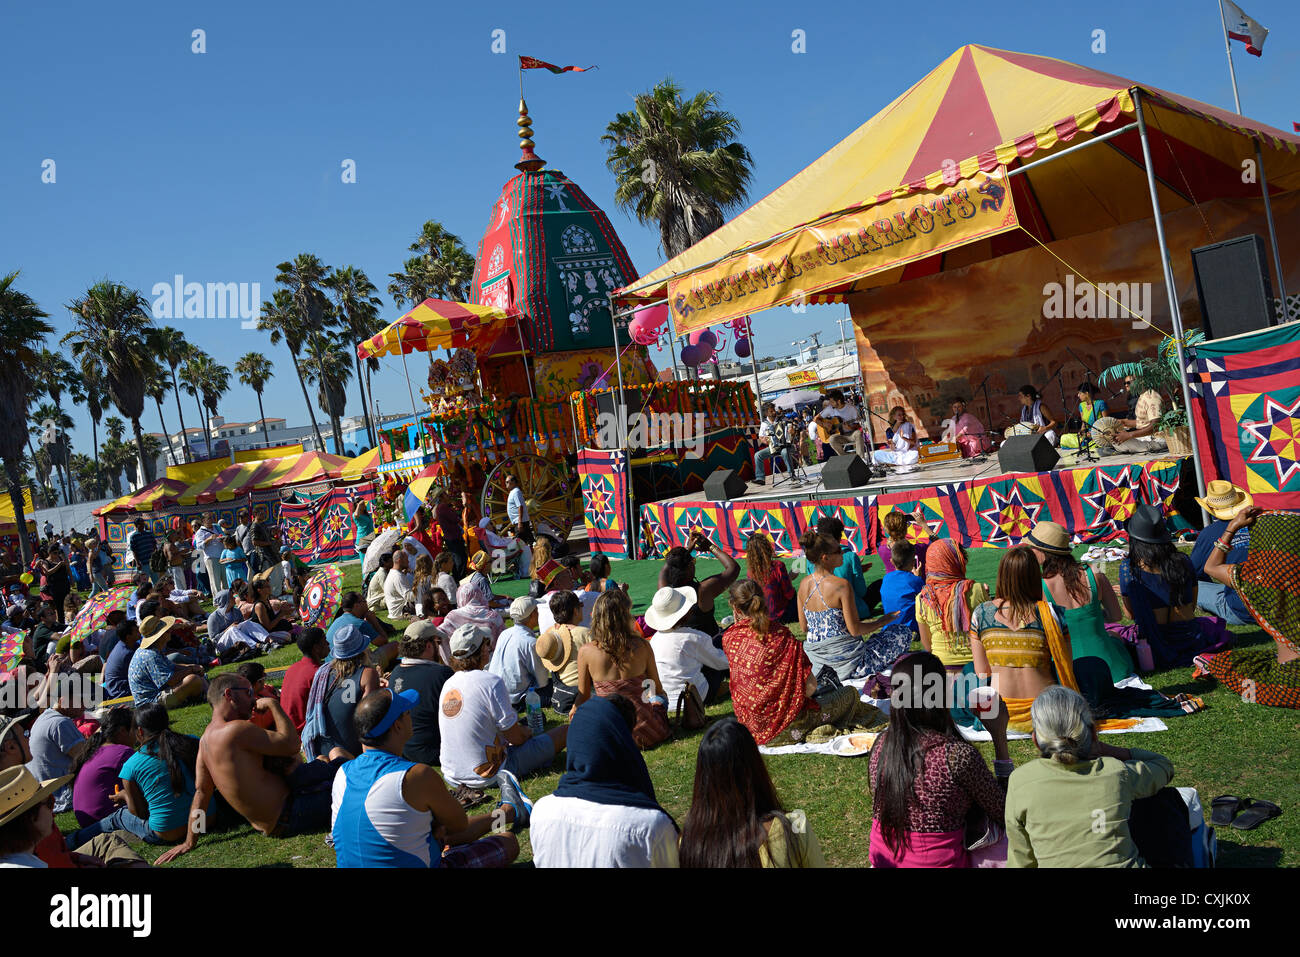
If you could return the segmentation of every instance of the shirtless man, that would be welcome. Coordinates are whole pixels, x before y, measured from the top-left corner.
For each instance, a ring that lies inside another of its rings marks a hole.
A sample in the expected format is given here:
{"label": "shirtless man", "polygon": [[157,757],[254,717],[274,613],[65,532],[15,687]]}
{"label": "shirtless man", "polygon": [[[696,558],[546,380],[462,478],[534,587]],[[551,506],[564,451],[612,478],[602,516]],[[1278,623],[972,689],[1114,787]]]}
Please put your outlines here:
{"label": "shirtless man", "polygon": [[[196,789],[190,813],[191,827],[184,842],[159,857],[156,863],[164,864],[195,848],[205,812],[216,789],[258,832],[271,837],[287,837],[306,832],[327,830],[330,826],[331,790],[334,775],[346,758],[340,750],[330,761],[297,762],[301,738],[275,698],[254,699],[251,683],[236,672],[218,675],[209,686],[208,699],[214,713],[200,740],[195,777]],[[291,769],[283,775],[265,769],[265,759],[292,759]],[[266,731],[249,721],[255,711],[272,715],[274,730]]]}

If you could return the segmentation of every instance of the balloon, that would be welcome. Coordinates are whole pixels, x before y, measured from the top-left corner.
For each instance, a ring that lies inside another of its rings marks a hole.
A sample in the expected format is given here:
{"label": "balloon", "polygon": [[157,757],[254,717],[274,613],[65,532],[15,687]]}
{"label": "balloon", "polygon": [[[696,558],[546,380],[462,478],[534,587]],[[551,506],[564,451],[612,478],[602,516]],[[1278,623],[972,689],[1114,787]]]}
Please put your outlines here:
{"label": "balloon", "polygon": [[707,354],[697,345],[692,344],[688,344],[681,349],[681,360],[687,367],[694,368],[699,366],[704,360]]}
{"label": "balloon", "polygon": [[702,346],[708,352],[712,352],[716,347],[718,343],[717,335],[710,329],[706,329],[708,328],[691,333],[688,340],[691,345],[695,345]]}
{"label": "balloon", "polygon": [[659,337],[661,328],[668,319],[668,305],[664,303],[656,306],[646,307],[636,311],[632,320],[629,325],[629,332],[634,342],[643,345],[648,345],[657,341]]}
{"label": "balloon", "polygon": [[34,576],[29,572],[23,572],[19,578],[20,582],[25,585],[30,585],[34,580]]}
{"label": "balloon", "polygon": [[750,341],[747,337],[743,336],[736,339],[734,346],[734,350],[737,357],[741,358],[745,358],[749,356],[751,351]]}

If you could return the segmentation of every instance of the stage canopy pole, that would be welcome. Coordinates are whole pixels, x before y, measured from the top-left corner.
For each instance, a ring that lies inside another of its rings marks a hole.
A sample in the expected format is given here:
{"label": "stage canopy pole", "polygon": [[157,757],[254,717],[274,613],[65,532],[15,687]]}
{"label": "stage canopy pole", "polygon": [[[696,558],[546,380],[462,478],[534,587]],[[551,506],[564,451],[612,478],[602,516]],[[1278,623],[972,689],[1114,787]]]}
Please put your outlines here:
{"label": "stage canopy pole", "polygon": [[632,520],[635,508],[631,457],[627,447],[627,426],[624,387],[621,365],[623,360],[620,349],[616,314],[612,300],[607,300],[611,317],[614,350],[618,381],[618,396],[613,406],[618,424],[620,447],[625,457],[628,509],[626,520],[626,540],[629,560],[635,557],[635,543],[634,526]]}
{"label": "stage canopy pole", "polygon": [[[1156,180],[1152,163],[1149,140],[1141,98],[1141,90],[1133,89],[1133,96],[1153,213],[1172,322],[1179,373],[1188,421],[1188,428],[1193,457],[1198,493],[1202,497],[1206,494],[1204,476],[1197,432],[1192,421],[1191,395],[1187,379],[1187,362],[1184,350],[1183,337],[1184,333],[1178,301],[1176,284],[1164,230]],[[1208,516],[1202,508],[1203,516],[1208,520]]]}

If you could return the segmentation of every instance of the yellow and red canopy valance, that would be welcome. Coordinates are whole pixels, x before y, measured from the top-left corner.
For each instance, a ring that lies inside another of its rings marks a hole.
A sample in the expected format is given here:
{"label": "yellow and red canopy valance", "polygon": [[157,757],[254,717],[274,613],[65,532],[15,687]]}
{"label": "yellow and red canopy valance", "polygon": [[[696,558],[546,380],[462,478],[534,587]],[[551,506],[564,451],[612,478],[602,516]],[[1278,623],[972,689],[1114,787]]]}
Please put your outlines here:
{"label": "yellow and red canopy valance", "polygon": [[449,349],[468,347],[478,353],[491,347],[502,331],[513,326],[517,319],[516,315],[491,306],[469,304],[430,298],[419,304],[381,331],[358,345],[356,354],[363,359],[444,348]]}

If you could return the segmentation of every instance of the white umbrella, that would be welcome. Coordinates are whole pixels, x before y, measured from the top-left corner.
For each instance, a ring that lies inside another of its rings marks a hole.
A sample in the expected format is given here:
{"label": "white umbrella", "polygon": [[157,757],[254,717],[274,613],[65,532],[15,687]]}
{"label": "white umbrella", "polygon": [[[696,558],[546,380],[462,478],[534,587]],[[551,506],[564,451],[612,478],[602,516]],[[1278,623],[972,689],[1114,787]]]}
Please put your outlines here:
{"label": "white umbrella", "polygon": [[786,393],[777,398],[774,402],[775,407],[782,410],[789,410],[801,405],[822,400],[824,396],[819,392],[804,389]]}
{"label": "white umbrella", "polygon": [[395,527],[379,533],[367,548],[363,564],[363,576],[378,567],[379,557],[386,552],[390,552],[394,549],[395,544],[402,534],[402,529]]}

